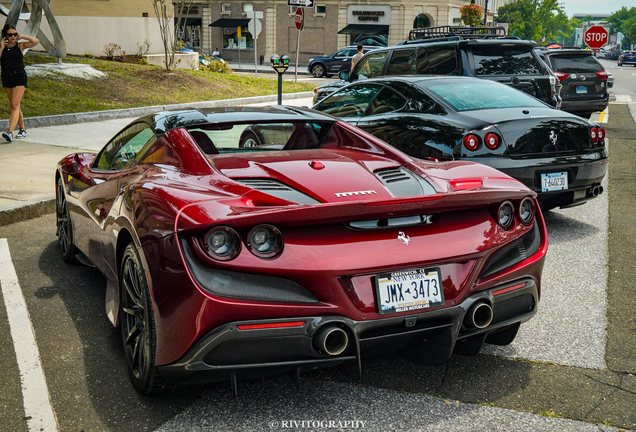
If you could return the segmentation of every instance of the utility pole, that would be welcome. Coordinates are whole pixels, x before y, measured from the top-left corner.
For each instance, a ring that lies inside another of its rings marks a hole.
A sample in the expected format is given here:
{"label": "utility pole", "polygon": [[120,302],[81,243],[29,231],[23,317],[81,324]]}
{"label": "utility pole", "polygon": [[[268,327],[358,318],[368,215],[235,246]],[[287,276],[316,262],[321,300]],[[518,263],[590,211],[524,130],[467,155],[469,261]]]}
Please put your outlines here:
{"label": "utility pole", "polygon": [[487,22],[488,4],[488,0],[485,0],[484,17],[483,25],[486,26]]}

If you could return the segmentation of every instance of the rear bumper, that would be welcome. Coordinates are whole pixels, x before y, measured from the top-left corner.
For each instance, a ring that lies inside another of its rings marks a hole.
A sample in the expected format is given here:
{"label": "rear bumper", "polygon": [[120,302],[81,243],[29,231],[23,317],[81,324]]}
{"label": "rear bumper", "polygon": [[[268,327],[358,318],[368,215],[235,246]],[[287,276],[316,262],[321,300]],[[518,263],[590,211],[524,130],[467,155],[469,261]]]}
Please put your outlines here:
{"label": "rear bumper", "polygon": [[[434,365],[441,364],[449,359],[456,345],[463,346],[462,353],[467,353],[465,347],[467,341],[472,347],[470,354],[475,354],[489,335],[494,343],[510,343],[505,339],[513,338],[519,325],[535,315],[538,301],[538,289],[533,279],[525,278],[472,295],[458,305],[432,311],[425,311],[406,316],[398,316],[370,321],[355,321],[342,316],[312,316],[287,319],[233,322],[218,327],[206,335],[179,361],[159,368],[163,377],[169,382],[182,384],[234,380],[238,378],[249,378],[292,371],[301,372],[351,361],[356,362],[361,373],[361,360],[363,356],[399,351],[421,363]],[[317,333],[326,326],[338,328],[346,332],[348,343],[343,352],[337,355],[330,355],[316,348]],[[464,320],[472,306],[484,303],[492,307],[492,322],[483,329],[465,325]],[[255,324],[267,324],[302,320],[302,327],[241,330],[237,326]]]}
{"label": "rear bumper", "polygon": [[562,100],[561,110],[568,112],[575,113],[586,113],[598,111],[603,111],[608,105],[609,99],[609,95],[607,92],[604,97],[599,99],[600,98],[582,100],[578,100],[574,101],[565,99]]}
{"label": "rear bumper", "polygon": [[[594,188],[600,185],[607,172],[608,166],[608,153],[604,148],[603,151],[579,156],[568,156],[552,158],[495,159],[481,160],[475,160],[493,167],[520,181],[526,186],[537,193],[537,200],[546,207],[565,207],[582,203],[595,197]],[[567,172],[568,180],[568,189],[559,191],[543,192],[541,186],[541,173]]]}

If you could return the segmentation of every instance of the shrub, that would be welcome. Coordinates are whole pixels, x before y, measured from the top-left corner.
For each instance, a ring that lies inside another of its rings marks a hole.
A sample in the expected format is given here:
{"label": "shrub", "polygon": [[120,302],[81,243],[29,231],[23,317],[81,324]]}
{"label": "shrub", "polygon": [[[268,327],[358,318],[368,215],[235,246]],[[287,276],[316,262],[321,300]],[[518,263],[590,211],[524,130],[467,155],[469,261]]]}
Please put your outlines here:
{"label": "shrub", "polygon": [[103,51],[106,55],[109,60],[113,60],[115,56],[120,57],[124,57],[122,56],[126,54],[123,50],[122,52],[121,46],[113,43],[109,43],[109,44],[104,46]]}
{"label": "shrub", "polygon": [[227,62],[223,62],[210,57],[205,57],[209,62],[208,66],[200,65],[200,69],[211,72],[226,73],[230,74],[234,72]]}
{"label": "shrub", "polygon": [[138,57],[142,57],[143,55],[147,54],[151,46],[151,43],[146,39],[141,45],[137,43],[138,50],[137,55]]}
{"label": "shrub", "polygon": [[90,53],[85,53],[84,52],[83,57],[90,58],[95,58],[95,55]]}
{"label": "shrub", "polygon": [[139,64],[144,65],[149,65],[149,64],[148,60],[144,58],[140,58],[139,60]]}

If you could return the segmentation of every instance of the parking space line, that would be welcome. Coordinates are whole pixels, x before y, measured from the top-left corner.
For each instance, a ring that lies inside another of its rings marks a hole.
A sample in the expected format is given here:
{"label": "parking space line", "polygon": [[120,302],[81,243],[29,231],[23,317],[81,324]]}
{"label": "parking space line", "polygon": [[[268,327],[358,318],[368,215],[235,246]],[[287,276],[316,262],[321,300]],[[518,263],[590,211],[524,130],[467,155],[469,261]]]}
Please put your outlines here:
{"label": "parking space line", "polygon": [[606,123],[608,122],[608,118],[609,104],[600,114],[598,123]]}
{"label": "parking space line", "polygon": [[24,409],[29,431],[57,432],[58,428],[50,401],[44,373],[42,367],[33,329],[26,304],[11,257],[7,239],[0,239],[0,282],[12,338],[20,375]]}

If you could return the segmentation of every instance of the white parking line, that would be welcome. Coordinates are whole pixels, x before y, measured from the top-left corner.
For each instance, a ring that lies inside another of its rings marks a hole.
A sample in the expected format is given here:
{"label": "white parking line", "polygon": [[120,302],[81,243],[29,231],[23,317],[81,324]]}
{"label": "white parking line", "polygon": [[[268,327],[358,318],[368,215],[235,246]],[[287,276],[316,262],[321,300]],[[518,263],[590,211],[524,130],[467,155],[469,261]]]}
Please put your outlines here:
{"label": "white parking line", "polygon": [[57,432],[58,428],[50,401],[44,373],[41,365],[39,353],[25,300],[12,262],[7,239],[0,239],[0,281],[13,342],[20,374],[25,415],[29,431]]}

